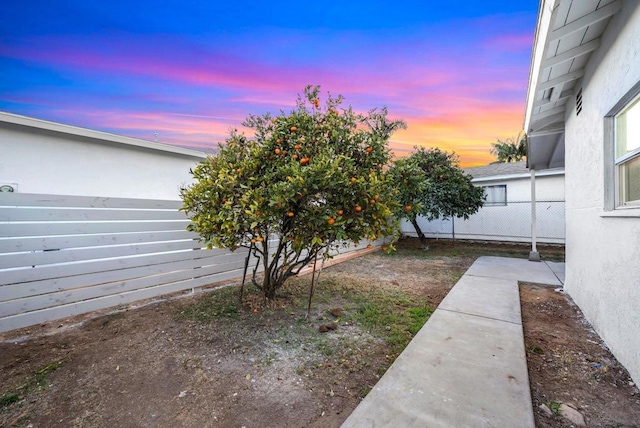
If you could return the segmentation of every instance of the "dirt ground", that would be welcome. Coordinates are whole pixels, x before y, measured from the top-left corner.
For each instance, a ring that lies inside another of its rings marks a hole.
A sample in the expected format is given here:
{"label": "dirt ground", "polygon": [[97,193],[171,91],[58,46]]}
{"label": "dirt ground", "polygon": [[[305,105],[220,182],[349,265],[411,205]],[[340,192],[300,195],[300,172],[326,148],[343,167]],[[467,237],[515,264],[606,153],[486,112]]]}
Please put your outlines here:
{"label": "dirt ground", "polygon": [[[529,248],[510,245],[432,242],[430,251],[421,251],[413,240],[406,240],[394,256],[374,253],[324,269],[310,318],[305,320],[306,293],[310,277],[296,278],[277,301],[268,303],[251,293],[241,307],[236,306],[237,287],[96,313],[0,335],[0,426],[13,427],[309,427],[338,427],[388,368],[399,351],[393,335],[394,325],[375,326],[362,321],[367,313],[382,317],[372,302],[434,309],[478,255],[526,256]],[[637,389],[629,385],[628,375],[604,348],[563,295],[542,287],[523,287],[523,311],[535,409],[542,403],[572,403],[585,417],[589,426],[633,426],[640,418]],[[539,427],[567,426],[559,416],[546,417],[536,414]],[[551,248],[545,253],[557,260],[563,257],[562,249]],[[322,333],[317,328],[334,323],[337,329]],[[579,367],[579,374],[567,374]]]}
{"label": "dirt ground", "polygon": [[[577,425],[558,414],[560,405],[565,404],[577,410],[583,417],[588,427],[640,427],[640,396],[628,373],[612,355],[584,318],[578,307],[563,293],[552,288],[522,283],[520,287],[521,304],[530,382],[536,423],[537,427],[572,427]],[[540,405],[545,405],[550,410],[544,411]]]}

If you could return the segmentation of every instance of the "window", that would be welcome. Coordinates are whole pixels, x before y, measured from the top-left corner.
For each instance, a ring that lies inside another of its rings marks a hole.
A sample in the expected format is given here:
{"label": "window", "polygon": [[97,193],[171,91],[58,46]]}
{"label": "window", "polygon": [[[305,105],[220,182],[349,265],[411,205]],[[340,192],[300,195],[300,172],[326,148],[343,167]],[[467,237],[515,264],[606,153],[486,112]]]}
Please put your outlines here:
{"label": "window", "polygon": [[640,96],[636,96],[633,100],[622,109],[615,117],[615,123],[614,128],[616,177],[617,181],[617,206],[640,206]]}
{"label": "window", "polygon": [[485,201],[484,206],[503,206],[507,205],[506,185],[496,185],[492,186],[483,186],[486,197]]}

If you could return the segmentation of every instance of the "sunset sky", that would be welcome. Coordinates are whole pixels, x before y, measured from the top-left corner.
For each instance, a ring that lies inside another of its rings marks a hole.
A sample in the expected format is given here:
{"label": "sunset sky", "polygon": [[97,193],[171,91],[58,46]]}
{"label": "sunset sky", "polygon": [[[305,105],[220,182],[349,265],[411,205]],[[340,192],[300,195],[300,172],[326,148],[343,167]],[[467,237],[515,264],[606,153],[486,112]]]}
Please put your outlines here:
{"label": "sunset sky", "polygon": [[210,152],[227,135],[230,128],[239,128],[246,115],[290,110],[306,84],[321,85],[322,93],[340,94],[359,112],[386,105],[392,117],[406,120],[409,129],[393,134],[391,147],[397,155],[409,152],[415,144],[458,152],[463,166],[484,165],[494,160],[489,150],[496,138],[516,137],[522,126],[531,49],[537,13],[538,0],[504,1],[381,1],[217,1],[35,1],[25,0],[0,10],[0,111],[14,113],[134,137],[161,142]]}

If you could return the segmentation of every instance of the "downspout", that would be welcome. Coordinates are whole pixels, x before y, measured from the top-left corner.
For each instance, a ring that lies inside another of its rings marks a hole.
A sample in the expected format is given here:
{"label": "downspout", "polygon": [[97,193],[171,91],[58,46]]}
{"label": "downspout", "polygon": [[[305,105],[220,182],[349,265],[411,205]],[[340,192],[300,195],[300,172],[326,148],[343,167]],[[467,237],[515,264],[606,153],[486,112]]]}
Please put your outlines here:
{"label": "downspout", "polygon": [[531,251],[529,255],[529,261],[534,261],[538,262],[542,260],[537,250],[537,230],[536,207],[536,202],[535,179],[535,168],[530,168],[531,178],[530,177],[531,189],[531,242],[532,246]]}

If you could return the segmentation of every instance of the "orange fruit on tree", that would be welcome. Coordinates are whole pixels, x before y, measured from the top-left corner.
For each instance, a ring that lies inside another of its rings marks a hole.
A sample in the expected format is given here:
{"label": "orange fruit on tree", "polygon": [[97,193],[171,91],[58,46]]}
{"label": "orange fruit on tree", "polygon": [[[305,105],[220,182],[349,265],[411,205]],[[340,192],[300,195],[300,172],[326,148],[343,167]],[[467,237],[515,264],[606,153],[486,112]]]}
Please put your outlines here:
{"label": "orange fruit on tree", "polygon": [[276,141],[277,143],[281,143],[282,141],[279,137]]}
{"label": "orange fruit on tree", "polygon": [[329,225],[333,225],[335,223],[335,219],[333,218],[329,218],[328,221],[327,221]]}
{"label": "orange fruit on tree", "polygon": [[407,211],[411,211],[412,209],[413,208],[409,205],[407,205],[406,207],[405,205],[405,210]]}
{"label": "orange fruit on tree", "polygon": [[261,211],[256,211],[255,215],[258,216],[262,215],[261,214]]}
{"label": "orange fruit on tree", "polygon": [[293,213],[295,212],[289,211],[287,214],[288,217],[290,218],[294,217],[295,214]]}
{"label": "orange fruit on tree", "polygon": [[371,205],[374,205],[376,201],[373,199],[372,199],[369,201]]}
{"label": "orange fruit on tree", "polygon": [[295,154],[291,157],[295,160],[297,160],[299,156],[296,154]]}
{"label": "orange fruit on tree", "polygon": [[360,205],[356,205],[355,208],[354,208],[356,212],[360,212],[362,211],[362,207]]}
{"label": "orange fruit on tree", "polygon": [[350,180],[351,183],[354,183],[358,180],[354,177],[352,177]]}
{"label": "orange fruit on tree", "polygon": [[342,216],[344,212],[343,211],[341,208],[340,210],[338,210],[337,214],[340,216]]}
{"label": "orange fruit on tree", "polygon": [[300,150],[301,148],[302,147],[298,144],[297,143],[294,147],[295,150]]}
{"label": "orange fruit on tree", "polygon": [[371,153],[373,150],[374,149],[370,146],[369,145],[366,149],[367,154],[368,153]]}
{"label": "orange fruit on tree", "polygon": [[374,196],[374,200],[376,200],[376,202],[379,198],[379,195],[377,194],[375,195]]}
{"label": "orange fruit on tree", "polygon": [[303,157],[300,161],[301,164],[305,165],[309,163],[310,159],[307,157]]}
{"label": "orange fruit on tree", "polygon": [[373,248],[373,245],[372,244],[368,244],[366,248],[369,249]]}
{"label": "orange fruit on tree", "polygon": [[291,132],[295,132],[297,129],[297,127],[295,126],[291,126],[290,130]]}
{"label": "orange fruit on tree", "polygon": [[381,247],[382,251],[386,251],[387,249],[387,247],[385,246],[383,246]]}
{"label": "orange fruit on tree", "polygon": [[238,174],[241,174],[242,173],[242,169],[240,168],[238,168],[237,171]]}
{"label": "orange fruit on tree", "polygon": [[251,243],[255,243],[256,241],[256,239],[251,239]]}
{"label": "orange fruit on tree", "polygon": [[264,238],[260,236],[259,236],[256,238],[258,242],[263,242],[264,240]]}
{"label": "orange fruit on tree", "polygon": [[276,148],[274,152],[275,152],[276,155],[279,155],[281,153],[281,149],[277,148]]}

